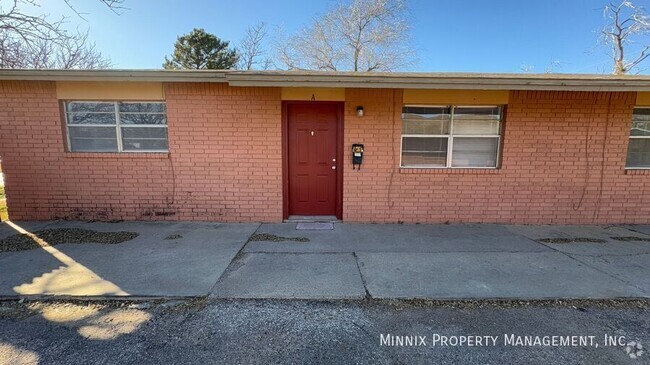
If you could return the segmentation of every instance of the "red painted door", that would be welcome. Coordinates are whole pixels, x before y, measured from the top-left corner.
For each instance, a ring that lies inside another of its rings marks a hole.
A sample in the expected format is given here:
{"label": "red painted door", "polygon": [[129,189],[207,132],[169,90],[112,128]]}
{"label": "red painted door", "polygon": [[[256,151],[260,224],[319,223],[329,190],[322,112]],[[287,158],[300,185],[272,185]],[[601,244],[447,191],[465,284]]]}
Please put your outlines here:
{"label": "red painted door", "polygon": [[336,159],[338,116],[338,106],[334,104],[291,104],[287,106],[288,127],[289,215],[336,215],[337,189],[337,163]]}

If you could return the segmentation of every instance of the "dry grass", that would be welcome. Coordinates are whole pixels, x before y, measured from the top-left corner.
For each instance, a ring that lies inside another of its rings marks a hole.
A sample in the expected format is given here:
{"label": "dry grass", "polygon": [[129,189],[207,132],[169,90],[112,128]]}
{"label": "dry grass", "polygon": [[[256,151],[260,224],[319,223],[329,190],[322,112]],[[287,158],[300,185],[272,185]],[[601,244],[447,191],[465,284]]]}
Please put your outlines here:
{"label": "dry grass", "polygon": [[8,220],[8,213],[6,203],[5,193],[4,186],[0,186],[0,221],[3,221]]}

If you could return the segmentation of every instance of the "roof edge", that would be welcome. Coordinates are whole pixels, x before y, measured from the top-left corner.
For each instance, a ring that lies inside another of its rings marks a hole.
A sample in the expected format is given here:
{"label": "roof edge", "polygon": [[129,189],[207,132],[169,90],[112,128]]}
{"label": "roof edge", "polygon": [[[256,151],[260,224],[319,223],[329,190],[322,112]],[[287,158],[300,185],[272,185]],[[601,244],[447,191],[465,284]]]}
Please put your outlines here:
{"label": "roof edge", "polygon": [[499,74],[445,73],[350,73],[346,72],[334,73],[329,72],[321,73],[305,72],[282,73],[274,72],[232,72],[225,75],[231,86],[302,87],[340,87],[363,88],[437,89],[496,90],[530,90],[585,91],[650,91],[650,76],[628,76],[606,75],[572,74]]}
{"label": "roof edge", "polygon": [[0,80],[19,80],[42,81],[113,81],[140,82],[144,81],[155,82],[226,82],[225,75],[227,71],[221,70],[112,70],[55,70],[45,69],[41,70],[33,69],[0,69]]}
{"label": "roof edge", "polygon": [[0,80],[71,81],[168,82],[208,82],[227,83],[232,86],[241,87],[280,87],[371,88],[430,89],[503,90],[546,90],[569,91],[650,91],[650,76],[628,75],[556,74],[514,74],[492,73],[400,73],[292,71],[245,71],[223,70],[63,70],[0,69]]}

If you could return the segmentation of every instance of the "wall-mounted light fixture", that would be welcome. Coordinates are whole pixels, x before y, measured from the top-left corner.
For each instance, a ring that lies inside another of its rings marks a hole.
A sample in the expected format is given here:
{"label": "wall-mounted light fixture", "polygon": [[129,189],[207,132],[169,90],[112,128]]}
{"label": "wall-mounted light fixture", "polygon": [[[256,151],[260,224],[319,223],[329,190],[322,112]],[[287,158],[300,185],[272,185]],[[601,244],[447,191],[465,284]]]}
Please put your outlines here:
{"label": "wall-mounted light fixture", "polygon": [[363,106],[357,106],[356,110],[358,118],[359,117],[363,117],[364,115],[364,110]]}

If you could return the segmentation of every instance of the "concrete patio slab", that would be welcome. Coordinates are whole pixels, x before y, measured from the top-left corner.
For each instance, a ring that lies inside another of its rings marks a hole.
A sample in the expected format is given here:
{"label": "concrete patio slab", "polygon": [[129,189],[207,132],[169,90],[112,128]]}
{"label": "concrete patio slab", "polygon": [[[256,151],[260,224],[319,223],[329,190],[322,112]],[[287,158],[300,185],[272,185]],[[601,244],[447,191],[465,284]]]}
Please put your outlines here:
{"label": "concrete patio slab", "polygon": [[[39,230],[55,228],[80,228],[107,232],[118,231],[132,231],[151,239],[163,239],[172,234],[188,235],[195,231],[199,232],[207,230],[216,233],[212,238],[212,242],[246,242],[251,234],[259,227],[259,223],[234,223],[198,222],[159,222],[137,221],[123,221],[111,223],[107,222],[61,221],[23,221],[25,222],[13,222],[25,230],[32,232]],[[15,229],[6,224],[0,224],[0,239],[17,233]]]}
{"label": "concrete patio slab", "polygon": [[590,266],[617,278],[650,294],[650,253],[644,254],[594,256],[570,255],[574,258]]}
{"label": "concrete patio slab", "polygon": [[293,299],[359,299],[365,297],[365,289],[354,256],[346,253],[340,254],[306,254],[252,253],[243,255],[236,260],[216,285],[211,295],[216,297],[229,298],[270,298]]}
{"label": "concrete patio slab", "polygon": [[[17,222],[20,227],[33,231],[46,228],[76,227],[104,231],[135,231],[141,235],[130,241],[111,245],[89,244],[63,244],[45,248],[16,252],[0,253],[0,295],[63,295],[86,296],[189,296],[206,295],[259,224],[172,223],[126,222],[118,223],[52,222],[48,224]],[[3,236],[16,233],[6,224],[1,224],[0,229]],[[176,239],[164,239],[171,234],[181,235]]]}
{"label": "concrete patio slab", "polygon": [[634,232],[641,233],[648,235],[650,235],[650,225],[625,225],[627,226],[623,226],[627,229]]}
{"label": "concrete patio slab", "polygon": [[[51,225],[55,223],[51,221],[24,221],[22,222],[14,222],[24,229],[31,232],[45,229]],[[0,239],[19,233],[9,225],[5,223],[0,223]],[[70,222],[61,221],[61,227]],[[78,223],[83,223],[82,221]]]}
{"label": "concrete patio slab", "polygon": [[283,224],[263,224],[256,233],[267,233],[284,237],[307,237],[310,242],[251,242],[245,246],[244,252],[290,252],[297,253],[350,252],[541,252],[552,251],[522,235],[509,231],[505,225],[477,224],[433,225],[403,224],[335,224],[334,230],[322,231],[312,231],[296,230],[296,223],[285,223]]}
{"label": "concrete patio slab", "polygon": [[639,231],[635,231],[631,230],[632,226],[612,225],[608,226],[598,225],[507,225],[507,229],[511,232],[522,235],[531,239],[536,240],[550,238],[592,238],[604,240],[608,243],[621,243],[618,241],[611,238],[613,237],[621,237],[636,236],[650,238],[650,236]]}
{"label": "concrete patio slab", "polygon": [[579,242],[565,243],[544,243],[544,245],[555,250],[572,255],[589,256],[619,256],[640,255],[650,253],[650,242],[641,242],[633,241],[629,242],[611,241],[612,242],[600,243],[583,243]]}
{"label": "concrete patio slab", "polygon": [[[334,230],[296,230],[296,224],[237,224],[170,222],[119,222],[115,223],[56,221],[52,222],[17,222],[18,226],[31,232],[52,228],[83,228],[101,231],[132,231],[140,233],[134,240],[112,245],[90,244],[64,244],[25,251],[0,253],[0,296],[35,295],[108,296],[189,296],[210,295],[227,298],[341,299],[364,298],[367,290],[375,298],[420,298],[437,299],[460,298],[602,298],[650,296],[650,243],[612,241],[613,236],[644,236],[645,226],[520,226],[480,224],[436,225],[360,224],[337,223]],[[253,232],[288,237],[307,237],[310,242],[247,242]],[[606,239],[605,243],[538,244],[534,239],[588,237]],[[0,239],[18,232],[6,224],[0,224]]]}
{"label": "concrete patio slab", "polygon": [[372,298],[519,298],[523,299],[564,298],[603,298],[626,297],[648,297],[649,293],[644,292],[621,281],[578,262],[559,252],[527,253],[358,253],[360,268],[368,290]]}

